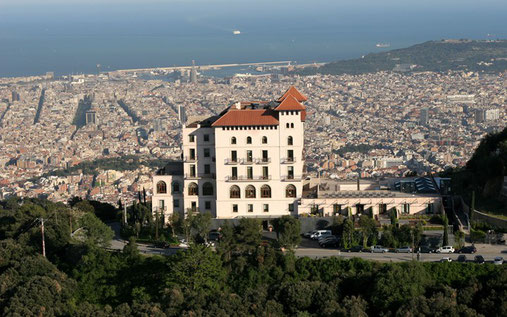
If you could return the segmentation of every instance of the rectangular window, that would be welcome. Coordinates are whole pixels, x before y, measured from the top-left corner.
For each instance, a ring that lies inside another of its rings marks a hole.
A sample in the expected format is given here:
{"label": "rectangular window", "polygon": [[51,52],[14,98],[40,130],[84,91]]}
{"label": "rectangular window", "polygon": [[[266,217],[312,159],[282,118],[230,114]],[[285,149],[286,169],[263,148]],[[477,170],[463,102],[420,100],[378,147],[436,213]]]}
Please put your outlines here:
{"label": "rectangular window", "polygon": [[173,207],[175,208],[179,208],[179,199],[174,199],[173,202]]}
{"label": "rectangular window", "polygon": [[269,204],[263,204],[263,211],[265,212],[269,212]]}
{"label": "rectangular window", "polygon": [[333,204],[333,215],[341,214],[341,211],[342,209],[340,204]]}
{"label": "rectangular window", "polygon": [[206,210],[210,210],[211,208],[211,201],[205,201],[205,208]]}
{"label": "rectangular window", "polygon": [[293,150],[287,150],[287,153],[288,161],[293,162],[294,160],[294,154]]}
{"label": "rectangular window", "polygon": [[189,155],[191,160],[195,160],[196,157],[195,153],[195,149],[190,149],[189,151]]}
{"label": "rectangular window", "polygon": [[262,161],[264,162],[268,162],[268,152],[267,150],[263,150],[262,153]]}
{"label": "rectangular window", "polygon": [[191,201],[191,210],[195,212],[197,209],[197,202],[193,201],[192,203]]}
{"label": "rectangular window", "polygon": [[189,142],[191,143],[195,142],[195,136],[193,135],[189,135]]}
{"label": "rectangular window", "polygon": [[210,149],[208,148],[204,148],[204,157],[210,157]]}
{"label": "rectangular window", "polygon": [[165,205],[165,200],[159,200],[159,207],[160,209],[164,209]]}
{"label": "rectangular window", "polygon": [[233,150],[235,151],[231,151],[231,161],[233,162],[237,162],[237,151]]}
{"label": "rectangular window", "polygon": [[294,210],[294,204],[292,203],[290,204],[288,204],[288,208],[289,212],[293,212]]}
{"label": "rectangular window", "polygon": [[251,150],[247,150],[247,162],[252,162],[253,158],[252,152]]}
{"label": "rectangular window", "polygon": [[287,173],[288,179],[294,179],[294,167],[292,166],[288,166],[287,169]]}
{"label": "rectangular window", "polygon": [[210,134],[204,134],[203,138],[204,136],[204,142],[209,142],[209,138],[210,140],[209,135]]}
{"label": "rectangular window", "polygon": [[196,169],[195,165],[190,165],[190,175],[191,177],[195,177],[196,175]]}
{"label": "rectangular window", "polygon": [[208,174],[207,175],[211,174],[210,166],[209,164],[205,164],[204,167],[204,174]]}
{"label": "rectangular window", "polygon": [[232,207],[232,212],[237,213],[238,211],[238,205],[237,204],[233,204]]}
{"label": "rectangular window", "polygon": [[249,179],[253,179],[253,168],[251,167],[247,167],[247,178]]}
{"label": "rectangular window", "polygon": [[263,179],[268,179],[269,177],[268,167],[267,166],[263,166]]}
{"label": "rectangular window", "polygon": [[249,208],[247,208],[248,212],[253,212],[253,204],[248,204],[248,206],[247,207]]}
{"label": "rectangular window", "polygon": [[237,167],[232,167],[231,169],[231,173],[232,179],[237,179]]}
{"label": "rectangular window", "polygon": [[410,204],[406,203],[403,205],[403,213],[409,214],[410,212]]}

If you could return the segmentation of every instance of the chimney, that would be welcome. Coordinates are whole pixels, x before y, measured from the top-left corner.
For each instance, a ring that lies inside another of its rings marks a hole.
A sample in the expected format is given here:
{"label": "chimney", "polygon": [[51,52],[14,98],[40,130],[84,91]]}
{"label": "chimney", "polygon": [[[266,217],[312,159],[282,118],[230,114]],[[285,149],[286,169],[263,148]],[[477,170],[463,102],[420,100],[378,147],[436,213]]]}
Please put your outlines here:
{"label": "chimney", "polygon": [[239,109],[237,110],[241,110],[241,102],[237,102],[235,103],[234,104],[234,108]]}

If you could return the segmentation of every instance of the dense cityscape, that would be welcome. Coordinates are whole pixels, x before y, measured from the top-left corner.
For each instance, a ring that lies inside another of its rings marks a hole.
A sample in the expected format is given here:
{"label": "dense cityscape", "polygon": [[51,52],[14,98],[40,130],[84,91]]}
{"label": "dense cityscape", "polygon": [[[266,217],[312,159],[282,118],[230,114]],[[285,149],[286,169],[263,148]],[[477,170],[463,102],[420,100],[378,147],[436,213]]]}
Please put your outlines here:
{"label": "dense cityscape", "polygon": [[[50,72],[45,76],[0,79],[0,144],[3,150],[0,157],[0,197],[5,198],[14,195],[22,197],[47,197],[52,200],[65,202],[73,195],[117,204],[119,197],[130,203],[140,190],[152,191],[151,174],[166,161],[181,158],[181,126],[188,117],[216,115],[234,102],[248,100],[270,100],[276,98],[289,86],[294,85],[309,98],[305,137],[306,170],[309,176],[321,171],[321,175],[339,179],[374,178],[389,176],[423,175],[465,165],[484,134],[501,130],[505,125],[507,92],[505,76],[469,72],[423,73],[382,72],[359,75],[324,75],[302,76],[287,74],[238,75],[226,78],[198,76],[195,71],[185,72],[177,80],[159,80],[169,78],[115,72],[96,75],[78,75],[55,79]],[[142,165],[133,170],[98,169],[93,175],[84,174],[78,169],[65,176],[51,176],[51,172],[70,168],[83,162],[131,155],[160,160],[160,166],[150,167]]]}

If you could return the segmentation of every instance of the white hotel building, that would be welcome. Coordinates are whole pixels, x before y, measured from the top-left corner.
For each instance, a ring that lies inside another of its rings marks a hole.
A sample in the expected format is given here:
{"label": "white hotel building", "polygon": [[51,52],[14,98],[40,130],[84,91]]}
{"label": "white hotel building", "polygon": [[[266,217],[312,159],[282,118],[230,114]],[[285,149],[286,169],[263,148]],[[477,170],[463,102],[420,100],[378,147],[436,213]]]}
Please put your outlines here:
{"label": "white hotel building", "polygon": [[219,115],[201,120],[192,120],[183,126],[183,161],[170,163],[153,176],[154,193],[152,199],[153,212],[162,212],[165,219],[174,212],[184,214],[190,210],[210,213],[216,219],[230,219],[244,217],[251,217],[268,219],[288,215],[316,214],[326,216],[341,214],[361,215],[366,214],[378,219],[388,215],[394,209],[400,214],[439,213],[442,209],[442,199],[440,195],[446,186],[441,180],[433,181],[429,178],[406,179],[381,185],[376,181],[361,181],[361,184],[321,179],[303,179],[304,157],[304,128],[306,109],[303,103],[308,99],[294,87],[290,87],[277,101],[238,102],[232,105]]}
{"label": "white hotel building", "polygon": [[153,179],[154,194],[152,200],[153,211],[163,212],[165,219],[174,212],[185,213],[189,210],[211,213],[214,218],[227,219],[242,217],[272,218],[298,214],[298,203],[302,194],[304,131],[306,108],[302,103],[308,99],[295,88],[291,86],[277,101],[239,102],[232,105],[219,115],[194,122],[188,122],[183,127],[183,162],[173,162],[157,172]]}

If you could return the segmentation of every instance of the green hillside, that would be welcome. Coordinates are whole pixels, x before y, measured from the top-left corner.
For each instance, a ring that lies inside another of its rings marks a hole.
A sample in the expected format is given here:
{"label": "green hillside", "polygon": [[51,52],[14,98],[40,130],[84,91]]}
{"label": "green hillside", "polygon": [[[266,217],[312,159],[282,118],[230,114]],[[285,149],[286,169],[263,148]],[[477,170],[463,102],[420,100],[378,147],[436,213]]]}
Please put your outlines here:
{"label": "green hillside", "polygon": [[472,192],[475,192],[475,203],[476,209],[502,215],[507,215],[507,202],[501,196],[501,192],[503,184],[504,178],[507,174],[507,127],[503,131],[496,133],[489,134],[482,139],[480,144],[473,155],[464,168],[445,172],[443,175],[451,177],[453,190],[464,197],[466,203],[471,203],[472,197]]}
{"label": "green hillside", "polygon": [[440,41],[430,41],[401,49],[397,49],[379,53],[372,53],[356,59],[338,61],[326,64],[319,68],[305,68],[299,72],[304,75],[319,73],[339,75],[340,74],[358,74],[382,71],[390,71],[402,65],[411,71],[440,71],[457,70],[480,71],[495,73],[507,70],[507,40],[487,41],[464,40],[456,41],[444,40]]}

